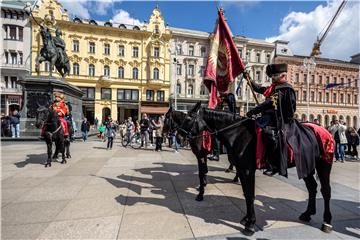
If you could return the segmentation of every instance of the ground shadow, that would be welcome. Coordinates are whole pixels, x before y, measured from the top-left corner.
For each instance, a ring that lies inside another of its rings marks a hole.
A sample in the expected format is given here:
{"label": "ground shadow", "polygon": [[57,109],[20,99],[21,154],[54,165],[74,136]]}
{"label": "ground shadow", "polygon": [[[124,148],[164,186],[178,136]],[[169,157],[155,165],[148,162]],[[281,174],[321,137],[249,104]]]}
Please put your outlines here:
{"label": "ground shadow", "polygon": [[105,149],[106,151],[107,147],[92,147],[95,149]]}
{"label": "ground shadow", "polygon": [[[116,197],[117,202],[123,205],[130,206],[141,203],[163,206],[176,213],[185,214],[203,219],[207,223],[226,225],[240,231],[244,229],[237,224],[245,214],[246,208],[245,200],[239,195],[239,197],[219,195],[210,195],[205,194],[203,203],[195,201],[197,193],[194,190],[198,184],[196,165],[185,165],[170,163],[154,163],[160,165],[155,167],[135,169],[135,171],[147,177],[141,177],[134,175],[121,174],[116,179],[98,176],[106,180],[115,187],[128,189],[134,193],[129,196],[120,195]],[[257,231],[261,231],[267,228],[269,225],[268,221],[279,221],[304,223],[298,220],[299,215],[306,209],[307,201],[297,201],[284,198],[274,198],[262,195],[257,195],[256,198],[261,204],[256,204],[255,208],[257,220]],[[359,203],[345,200],[333,199],[331,201],[332,206],[346,206],[346,209],[357,209]],[[351,226],[334,224],[334,230],[347,235],[355,237],[360,237],[355,233],[348,230]],[[233,184],[229,178],[208,176],[208,183],[222,183]],[[318,209],[317,214],[322,216],[323,202],[322,198],[317,200]],[[317,228],[320,228],[322,222],[311,222],[307,225]],[[142,194],[147,191],[160,197],[147,197]],[[223,168],[209,167],[209,171],[223,171]],[[291,208],[295,215],[290,215],[283,210]],[[333,209],[333,219],[336,220],[337,210]],[[237,214],[232,213],[235,205]],[[180,203],[175,199],[180,198]],[[225,204],[230,201],[232,204]],[[167,178],[172,181],[166,181]]]}
{"label": "ground shadow", "polygon": [[47,153],[43,153],[41,154],[30,154],[26,156],[26,160],[19,162],[14,163],[14,165],[18,168],[22,168],[29,164],[39,164],[43,165],[44,163],[47,159]]}

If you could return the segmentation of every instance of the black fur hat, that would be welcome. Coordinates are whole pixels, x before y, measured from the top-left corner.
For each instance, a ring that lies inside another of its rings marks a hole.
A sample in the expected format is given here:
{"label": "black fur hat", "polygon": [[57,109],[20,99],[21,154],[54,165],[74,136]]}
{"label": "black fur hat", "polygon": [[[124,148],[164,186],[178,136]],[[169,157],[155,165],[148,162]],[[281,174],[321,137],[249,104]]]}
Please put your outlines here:
{"label": "black fur hat", "polygon": [[272,75],[277,74],[284,72],[287,72],[287,64],[269,64],[266,68],[266,73],[268,77],[272,77]]}

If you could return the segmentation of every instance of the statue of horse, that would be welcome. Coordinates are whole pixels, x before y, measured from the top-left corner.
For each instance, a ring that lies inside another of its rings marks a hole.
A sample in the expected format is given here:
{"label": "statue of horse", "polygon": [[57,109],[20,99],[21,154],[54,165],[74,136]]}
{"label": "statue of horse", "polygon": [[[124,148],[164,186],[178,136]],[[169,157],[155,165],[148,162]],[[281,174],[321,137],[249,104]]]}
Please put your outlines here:
{"label": "statue of horse", "polygon": [[[190,136],[199,136],[205,130],[215,133],[217,138],[232,151],[236,168],[239,175],[246,202],[247,212],[245,216],[240,222],[245,228],[243,232],[246,235],[252,235],[255,231],[254,227],[256,222],[254,206],[255,194],[256,147],[256,143],[255,120],[247,118],[238,119],[234,119],[233,114],[223,111],[203,108],[198,103],[193,109],[189,111],[183,123],[180,127],[187,131]],[[321,229],[325,232],[332,232],[331,222],[332,218],[330,207],[331,190],[330,183],[330,174],[332,165],[321,158],[320,155],[312,159],[315,163],[315,168],[321,184],[321,191],[324,201],[324,206],[323,223]],[[310,221],[312,215],[316,214],[316,203],[317,183],[314,177],[315,171],[311,171],[303,179],[309,194],[308,205],[306,211],[299,216],[299,219],[306,222]],[[318,142],[313,142],[314,145],[319,144]]]}
{"label": "statue of horse", "polygon": [[65,152],[64,141],[65,143],[64,135],[64,131],[58,118],[58,114],[50,108],[42,107],[38,107],[36,114],[36,121],[35,126],[40,129],[44,128],[44,135],[45,141],[47,145],[47,149],[48,157],[45,163],[45,167],[51,167],[52,157],[52,151],[53,141],[55,144],[56,148],[55,152],[59,151],[62,155],[62,159],[61,164],[67,163],[65,156]]}
{"label": "statue of horse", "polygon": [[[58,48],[55,44],[49,28],[45,26],[40,26],[40,34],[42,39],[43,45],[41,49],[39,54],[36,59],[35,69],[38,73],[39,71],[39,67],[42,62],[47,61],[50,63],[50,76],[52,75],[52,71],[54,66],[55,66],[57,70],[62,77],[65,77],[70,71],[70,64],[65,52],[65,49]],[[61,37],[57,34],[56,38],[60,38]],[[57,28],[56,32],[60,31]],[[61,54],[60,51],[64,51]]]}

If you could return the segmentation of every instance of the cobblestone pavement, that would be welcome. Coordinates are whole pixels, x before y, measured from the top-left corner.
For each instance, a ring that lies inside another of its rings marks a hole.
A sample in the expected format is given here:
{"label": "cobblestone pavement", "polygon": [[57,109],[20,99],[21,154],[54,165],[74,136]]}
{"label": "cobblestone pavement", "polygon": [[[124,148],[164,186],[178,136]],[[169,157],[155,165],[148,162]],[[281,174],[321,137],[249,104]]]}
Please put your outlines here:
{"label": "cobblestone pavement", "polygon": [[323,201],[319,193],[317,204],[317,213],[308,225],[299,221],[298,217],[306,208],[307,193],[303,181],[298,180],[294,169],[290,170],[289,178],[265,176],[258,170],[256,181],[256,204],[257,230],[253,237],[249,238],[240,233],[243,227],[239,222],[244,215],[245,203],[240,184],[231,183],[234,173],[225,173],[224,169],[228,164],[224,154],[220,162],[210,162],[208,184],[203,202],[195,202],[196,188],[198,184],[196,159],[188,149],[175,153],[168,149],[161,152],[123,148],[119,142],[115,142],[113,150],[106,151],[104,143],[92,137],[88,142],[78,142],[71,144],[72,156],[65,165],[55,162],[50,169],[41,165],[46,158],[46,145],[41,142],[2,142],[2,172],[2,212],[1,239],[191,239],[195,238],[228,239],[358,239],[360,235],[359,186],[359,161],[348,161],[344,163],[334,163],[331,179],[332,183],[332,207],[334,231],[330,234],[321,233]]}

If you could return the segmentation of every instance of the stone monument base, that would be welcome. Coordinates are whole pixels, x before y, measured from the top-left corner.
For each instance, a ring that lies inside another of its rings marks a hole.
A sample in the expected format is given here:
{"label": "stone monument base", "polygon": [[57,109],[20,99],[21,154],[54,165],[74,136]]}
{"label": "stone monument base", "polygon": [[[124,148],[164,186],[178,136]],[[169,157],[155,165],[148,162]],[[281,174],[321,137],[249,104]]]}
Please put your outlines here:
{"label": "stone monument base", "polygon": [[57,91],[63,92],[65,97],[64,102],[70,102],[72,107],[72,114],[77,128],[79,129],[83,117],[82,110],[82,92],[79,88],[68,83],[64,80],[59,78],[47,76],[30,76],[25,79],[19,81],[23,88],[23,100],[20,123],[21,136],[27,137],[28,136],[40,136],[40,129],[37,129],[35,125],[37,109],[42,106],[49,107],[53,100],[53,93]]}

